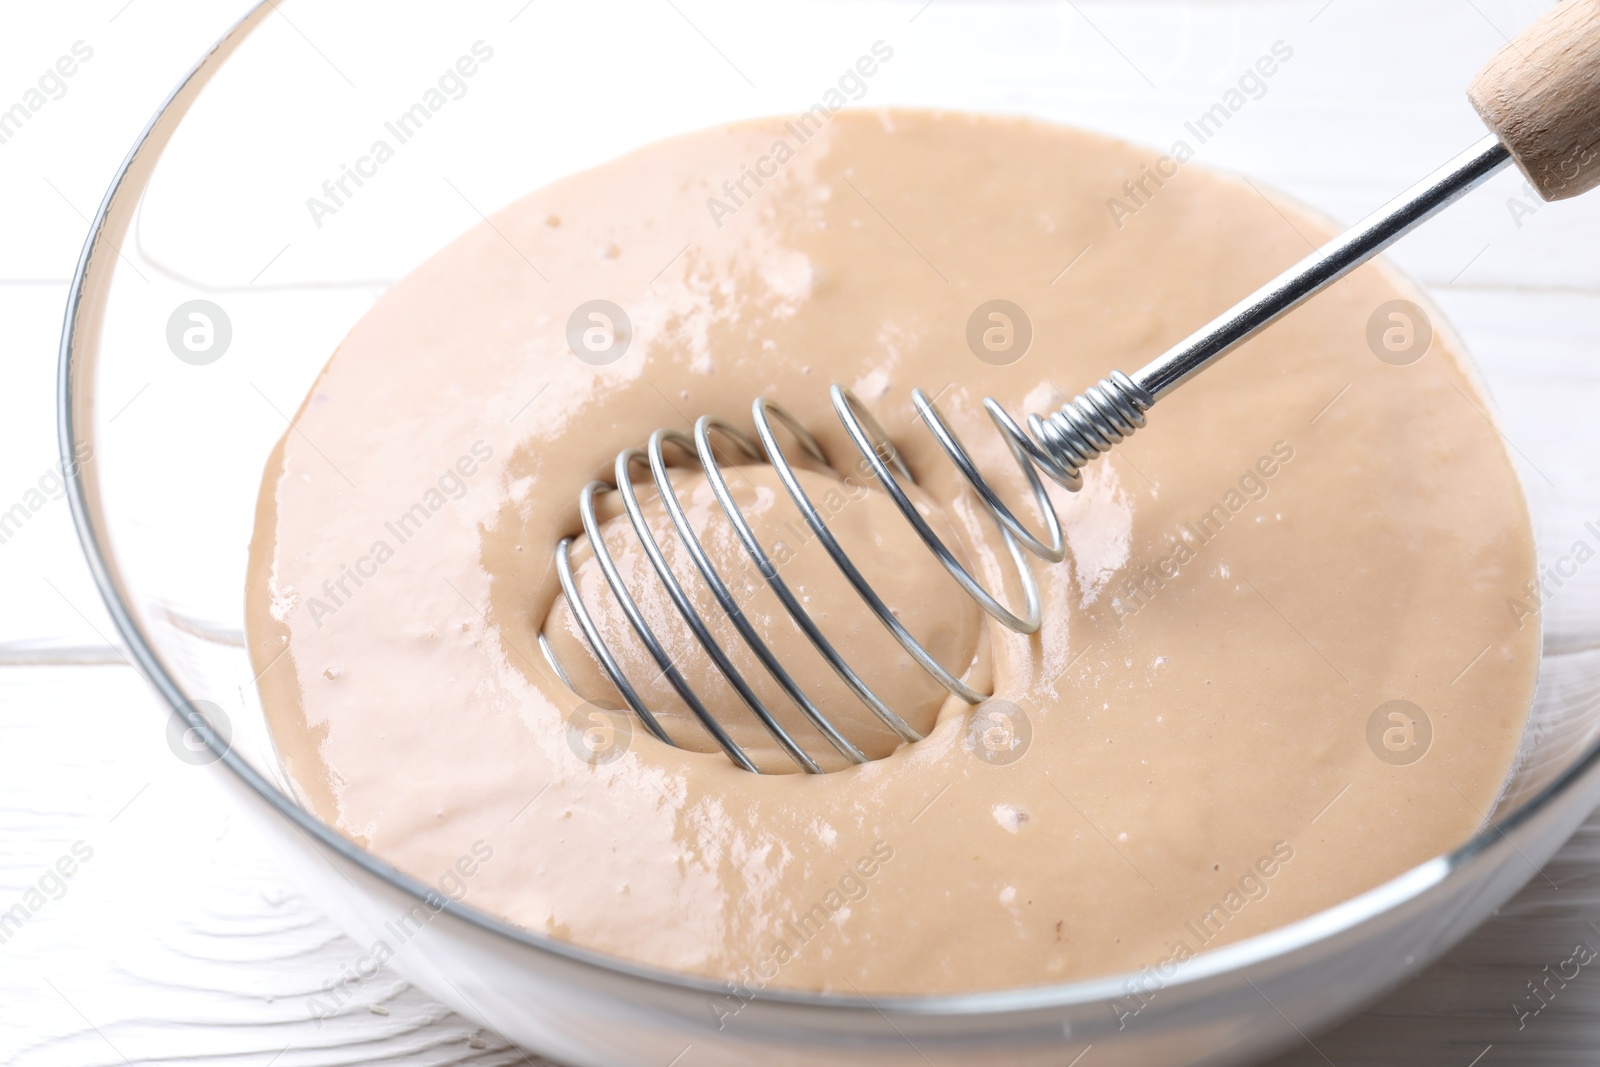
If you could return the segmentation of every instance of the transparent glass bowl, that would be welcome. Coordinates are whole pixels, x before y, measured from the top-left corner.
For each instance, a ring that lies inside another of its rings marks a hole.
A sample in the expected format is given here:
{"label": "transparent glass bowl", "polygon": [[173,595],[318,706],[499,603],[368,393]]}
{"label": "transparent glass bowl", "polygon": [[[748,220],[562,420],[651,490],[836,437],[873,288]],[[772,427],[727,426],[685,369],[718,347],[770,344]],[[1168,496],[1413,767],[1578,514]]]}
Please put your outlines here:
{"label": "transparent glass bowl", "polygon": [[[1577,574],[1547,608],[1540,688],[1518,765],[1491,824],[1464,846],[1325,913],[1195,958],[1128,1023],[1109,1007],[1135,976],[963,996],[873,998],[764,991],[724,1025],[708,1007],[728,992],[716,983],[653,971],[521,930],[438,895],[345,839],[297,805],[274,757],[242,639],[242,585],[263,462],[330,352],[384,289],[465,227],[529,189],[665,136],[752,115],[800,111],[874,40],[894,38],[898,65],[861,102],[1028,113],[1162,144],[1194,102],[1217,95],[1218,71],[1242,70],[1273,42],[1272,4],[1091,7],[1029,3],[913,2],[745,5],[453,5],[398,19],[381,3],[261,5],[217,45],[153,120],[105,198],[77,273],[60,354],[60,437],[77,525],[106,603],[139,664],[184,726],[204,736],[216,771],[322,906],[363,946],[379,941],[386,922],[423,904],[434,916],[389,964],[453,1008],[517,1042],[573,1064],[778,1063],[1066,1062],[1093,1043],[1096,1064],[1226,1062],[1262,1054],[1353,1010],[1442,953],[1526,882],[1600,799],[1600,609],[1596,574]],[[1545,560],[1559,556],[1600,508],[1593,420],[1582,419],[1587,395],[1558,361],[1530,357],[1482,367],[1511,439],[1555,460],[1525,477]],[[1343,67],[1306,61],[1306,79],[1251,114],[1257,126],[1207,161],[1263,172],[1316,200],[1325,175],[1347,179],[1323,205],[1352,217],[1402,187],[1342,156],[1337,141],[1292,140],[1305,112],[1344,93]],[[1410,136],[1412,179],[1472,142],[1482,131],[1456,114]],[[361,162],[387,123],[440,85],[443,103],[390,160]],[[197,299],[220,330],[200,346],[223,358],[177,358],[169,338]],[[1455,95],[1471,67],[1453,84],[1417,90],[1416,114]],[[446,78],[479,41],[494,53],[470,74]],[[349,165],[366,175],[335,200],[326,189]],[[1449,240],[1451,216],[1433,223],[1464,262],[1476,237]]]}

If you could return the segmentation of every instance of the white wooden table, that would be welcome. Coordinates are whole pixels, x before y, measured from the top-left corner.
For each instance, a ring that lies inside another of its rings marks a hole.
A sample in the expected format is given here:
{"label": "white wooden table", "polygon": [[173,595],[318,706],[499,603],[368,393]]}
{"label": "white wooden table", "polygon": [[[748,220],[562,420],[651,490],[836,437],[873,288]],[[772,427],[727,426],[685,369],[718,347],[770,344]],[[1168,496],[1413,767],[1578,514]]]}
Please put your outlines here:
{"label": "white wooden table", "polygon": [[[206,775],[172,757],[157,702],[116,651],[60,499],[49,498],[0,544],[0,915],[21,903],[29,921],[0,929],[0,1061],[22,1067],[169,1063],[300,1066],[379,1062],[409,1065],[536,1062],[384,971],[362,980],[337,1014],[323,1020],[318,994],[357,966],[362,952],[287,883],[236,821]],[[0,144],[0,320],[5,330],[0,378],[0,512],[27,500],[55,463],[53,401],[55,349],[68,280],[91,212],[128,145],[168,88],[243,7],[239,0],[88,0],[44,6],[8,0],[0,12],[0,110],[12,104],[80,40],[94,53],[22,127]],[[1241,7],[1240,20],[1274,18],[1294,27],[1301,64],[1355,63],[1364,72],[1341,101],[1281,88],[1258,108],[1296,109],[1308,130],[1296,152],[1243,126],[1205,160],[1257,173],[1348,220],[1440,158],[1432,138],[1405,132],[1442,121],[1438,82],[1453,90],[1481,57],[1541,8],[1537,0],[1430,0],[1397,13],[1371,0],[1314,0]],[[1532,1006],[1527,987],[1583,944],[1600,950],[1600,818],[1595,818],[1507,908],[1438,965],[1334,1032],[1316,1035],[1281,1062],[1472,1065],[1594,1063],[1600,1051],[1600,965],[1583,969],[1520,1027],[1515,1005]],[[1396,257],[1427,283],[1485,366],[1525,359],[1532,345],[1599,401],[1600,371],[1580,373],[1600,347],[1600,206],[1519,212],[1520,180],[1506,174],[1463,204],[1447,232],[1420,236]],[[1082,4],[1061,18],[1088,18],[1115,48],[1106,61],[1166,71],[1140,51],[1138,22],[1148,5]],[[1510,433],[1536,414],[1537,381],[1499,395]],[[1326,178],[1319,162],[1358,152],[1364,143],[1387,147],[1372,163]],[[1567,474],[1595,469],[1593,452],[1539,458]],[[1161,144],[1161,124],[1129,110],[1129,136]],[[918,32],[936,33],[949,7],[919,13]],[[483,0],[510,22],[524,0]]]}

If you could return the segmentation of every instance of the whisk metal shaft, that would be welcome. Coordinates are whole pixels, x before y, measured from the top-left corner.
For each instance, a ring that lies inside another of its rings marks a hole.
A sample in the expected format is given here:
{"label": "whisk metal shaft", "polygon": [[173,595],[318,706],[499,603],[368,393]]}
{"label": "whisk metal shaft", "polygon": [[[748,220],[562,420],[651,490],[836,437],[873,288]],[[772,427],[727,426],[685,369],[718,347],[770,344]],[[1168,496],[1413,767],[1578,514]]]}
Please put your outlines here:
{"label": "whisk metal shaft", "polygon": [[1463,153],[1315,251],[1133,375],[1133,380],[1155,399],[1160,399],[1231,349],[1390,246],[1395,240],[1481,184],[1509,162],[1512,156],[1496,135],[1488,135]]}
{"label": "whisk metal shaft", "polygon": [[[1037,473],[1041,470],[1068,491],[1082,488],[1082,468],[1147,424],[1146,412],[1159,400],[1232,349],[1380,252],[1404,234],[1489,178],[1512,158],[1492,134],[1136,372],[1114,372],[1046,418],[1030,414],[1026,431],[991,397],[983,404],[1026,479],[1044,526],[1042,535],[1028,529],[998,495],[924,392],[912,391],[919,418],[991,516],[1014,564],[1025,603],[1018,615],[981,585],[922,517],[901,484],[916,480],[880,424],[849,390],[834,384],[830,393],[835,413],[873,476],[944,569],[989,616],[1017,633],[1035,633],[1042,622],[1038,590],[1026,553],[1056,563],[1066,555],[1060,520]],[[921,735],[881,700],[817,627],[761,545],[730,492],[711,439],[715,433],[749,459],[770,462],[808,525],[845,578],[903,649],[948,691],[973,705],[986,698],[937,661],[898,619],[843,550],[803,488],[773,428],[779,423],[813,461],[829,463],[816,439],[788,411],[765,397],[752,404],[756,441],[723,420],[702,416],[692,438],[659,429],[644,452],[626,450],[617,457],[613,485],[591,482],[579,500],[583,527],[607,583],[632,627],[669,682],[732,761],[749,771],[757,768],[695,694],[637,608],[601,538],[593,500],[598,491],[618,491],[633,528],[674,606],[720,673],[784,751],[804,772],[821,773],[818,764],[778,722],[728,658],[669,568],[640,508],[629,476],[634,465],[647,462],[673,525],[701,576],[756,658],[811,725],[852,764],[867,757],[817,709],[752,625],[704,550],[675,495],[662,447],[671,444],[698,460],[725,515],[763,578],[818,654],[861,702],[898,737],[911,742]],[[652,735],[672,743],[606,645],[576,586],[569,558],[571,537],[556,549],[557,571],[567,602],[601,668]],[[541,647],[564,683],[568,677],[541,636]]]}

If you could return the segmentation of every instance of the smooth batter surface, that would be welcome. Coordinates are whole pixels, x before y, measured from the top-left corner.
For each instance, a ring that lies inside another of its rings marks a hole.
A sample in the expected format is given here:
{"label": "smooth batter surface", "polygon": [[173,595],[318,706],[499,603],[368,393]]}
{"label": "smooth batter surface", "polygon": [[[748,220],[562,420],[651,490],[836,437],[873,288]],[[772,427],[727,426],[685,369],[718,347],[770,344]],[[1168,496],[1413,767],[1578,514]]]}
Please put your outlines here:
{"label": "smooth batter surface", "polygon": [[[652,432],[713,413],[747,428],[755,395],[779,398],[838,457],[854,455],[827,401],[830,382],[849,384],[874,409],[986,580],[1001,581],[988,531],[911,409],[909,390],[923,387],[1014,501],[1021,482],[978,403],[992,394],[1015,415],[1048,411],[1113,368],[1134,369],[1307,251],[1328,229],[1303,211],[1190,163],[1119,229],[1105,205],[1150,157],[1132,146],[1028,121],[896,111],[839,114],[802,146],[779,120],[708,131],[651,147],[528,196],[467,233],[388,292],[335,353],[265,472],[248,594],[250,646],[281,756],[309,806],[356,841],[432,883],[482,841],[494,850],[464,887],[466,901],[536,931],[663,968],[775,987],[905,993],[1005,988],[1131,970],[1263,931],[1346,899],[1467,838],[1491,807],[1515,753],[1537,670],[1537,628],[1518,629],[1503,605],[1535,570],[1526,510],[1507,456],[1441,322],[1428,355],[1403,368],[1376,359],[1365,337],[1374,308],[1415,294],[1384,267],[1365,267],[1155,407],[1149,428],[1089,470],[1082,494],[1054,494],[1067,528],[1068,561],[1038,566],[1046,622],[1031,639],[983,622],[973,636],[949,592],[919,593],[956,621],[918,621],[1025,715],[1031,736],[1002,762],[968,736],[969,711],[947,705],[929,737],[863,767],[822,775],[751,775],[716,754],[668,748],[635,727],[618,759],[586,761],[566,719],[583,702],[557,680],[535,643],[557,597],[552,548],[576,529],[579,490]],[[996,297],[1024,307],[1035,332],[1028,355],[1005,368],[979,361],[965,341],[969,314]],[[596,297],[624,306],[635,331],[622,360],[592,367],[568,351],[567,317]],[[1406,766],[1378,758],[1367,737],[1375,709],[1395,699],[1424,708],[1433,736],[1424,757]],[[732,213],[714,220],[706,202],[785,139],[793,154]],[[841,524],[874,510],[859,500],[838,511]]]}

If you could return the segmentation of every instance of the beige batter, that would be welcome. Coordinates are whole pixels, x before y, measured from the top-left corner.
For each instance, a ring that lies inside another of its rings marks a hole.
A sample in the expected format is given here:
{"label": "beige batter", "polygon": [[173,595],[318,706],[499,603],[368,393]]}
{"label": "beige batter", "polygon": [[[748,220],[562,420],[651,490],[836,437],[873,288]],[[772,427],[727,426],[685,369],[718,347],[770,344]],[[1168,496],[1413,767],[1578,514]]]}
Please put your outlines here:
{"label": "beige batter", "polygon": [[[920,385],[1014,501],[1021,481],[978,403],[991,394],[1013,413],[1047,412],[1115,367],[1131,371],[1303,254],[1327,224],[1191,162],[1119,226],[1105,205],[1149,160],[1141,150],[1089,134],[1018,120],[888,110],[838,114],[802,144],[780,119],[714,130],[656,145],[528,196],[456,241],[389,291],[338,349],[270,461],[262,489],[248,593],[250,647],[282,760],[310,807],[365,847],[432,883],[483,842],[493,853],[459,889],[469,903],[545,934],[658,967],[766,986],[879,994],[993,989],[1080,978],[1169,961],[1297,919],[1369,888],[1467,838],[1493,804],[1515,753],[1535,679],[1539,637],[1503,607],[1535,570],[1526,506],[1484,400],[1440,322],[1429,354],[1409,367],[1380,362],[1366,344],[1368,317],[1386,301],[1417,296],[1385,267],[1365,267],[1157,405],[1149,428],[1088,470],[1083,493],[1053,493],[1067,529],[1068,561],[1035,566],[1045,603],[1042,631],[1024,639],[977,615],[871,486],[811,478],[849,491],[830,515],[945,664],[1018,707],[1027,728],[996,752],[966,706],[947,700],[822,586],[827,567],[798,556],[788,571],[817,598],[853,660],[932,734],[911,746],[867,737],[881,760],[828,775],[750,775],[715,752],[666,747],[635,725],[616,759],[586,760],[567,720],[584,702],[558,681],[536,644],[545,627],[581,691],[614,704],[559,609],[553,546],[576,530],[579,490],[659,426],[686,432],[701,413],[746,427],[755,395],[781,400],[847,465],[855,455],[828,403],[830,382],[852,386],[893,436],[926,491],[925,503],[991,586],[1006,584],[990,532],[908,403]],[[1010,367],[980,362],[965,340],[972,310],[997,297],[1022,306],[1034,328],[1031,350]],[[634,332],[623,359],[594,367],[568,351],[567,318],[597,297],[626,308]],[[1424,757],[1407,765],[1379,758],[1367,737],[1375,710],[1397,699],[1423,708],[1432,736]],[[772,538],[796,515],[754,467],[736,480]],[[716,505],[687,465],[674,473],[710,541],[720,538]],[[752,612],[790,655],[804,654],[754,592]],[[667,714],[674,738],[708,749],[692,721]],[[768,176],[731,202],[722,188],[754,168]],[[850,702],[812,673],[820,698],[847,719]],[[653,582],[612,523],[620,564]],[[620,616],[596,590],[603,625],[625,645]]]}

